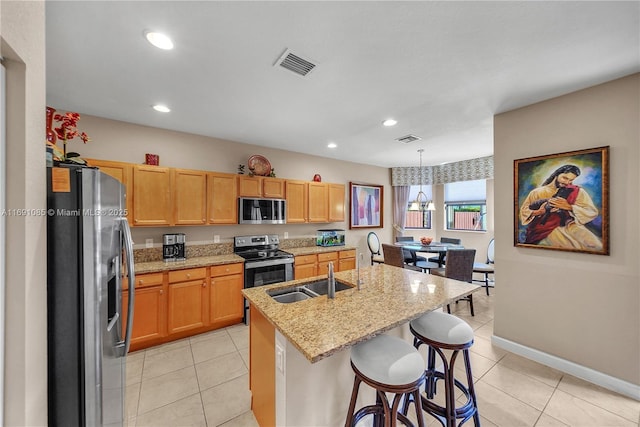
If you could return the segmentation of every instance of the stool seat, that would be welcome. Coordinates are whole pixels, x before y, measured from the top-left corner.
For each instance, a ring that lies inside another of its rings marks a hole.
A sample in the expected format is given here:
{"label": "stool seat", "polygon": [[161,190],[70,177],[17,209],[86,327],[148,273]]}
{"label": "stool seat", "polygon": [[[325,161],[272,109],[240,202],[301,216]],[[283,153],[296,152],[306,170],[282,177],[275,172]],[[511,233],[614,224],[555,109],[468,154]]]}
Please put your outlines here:
{"label": "stool seat", "polygon": [[[422,357],[416,348],[401,338],[385,335],[381,335],[356,345],[351,349],[351,365],[355,375],[353,388],[345,425],[351,427],[357,425],[362,418],[370,415],[374,415],[373,426],[395,427],[398,421],[407,426],[414,426],[406,416],[409,404],[405,402],[411,399],[415,404],[416,417],[419,427],[425,426],[421,405],[420,392],[420,387],[424,382],[426,374]],[[359,389],[362,382],[376,390],[376,403],[365,406],[356,411],[355,407]],[[399,412],[399,405],[405,397],[404,412]],[[387,392],[394,395],[392,402],[388,400]]]}
{"label": "stool seat", "polygon": [[399,338],[386,335],[381,335],[375,338],[354,346],[351,351],[351,362],[363,375],[374,381],[391,386],[408,384],[419,380],[424,373],[424,361],[422,357],[411,344]]}
{"label": "stool seat", "polygon": [[474,336],[472,328],[463,320],[455,316],[441,312],[430,312],[418,318],[411,321],[410,326],[417,334],[437,344],[444,345],[453,345],[458,346],[473,342]]}

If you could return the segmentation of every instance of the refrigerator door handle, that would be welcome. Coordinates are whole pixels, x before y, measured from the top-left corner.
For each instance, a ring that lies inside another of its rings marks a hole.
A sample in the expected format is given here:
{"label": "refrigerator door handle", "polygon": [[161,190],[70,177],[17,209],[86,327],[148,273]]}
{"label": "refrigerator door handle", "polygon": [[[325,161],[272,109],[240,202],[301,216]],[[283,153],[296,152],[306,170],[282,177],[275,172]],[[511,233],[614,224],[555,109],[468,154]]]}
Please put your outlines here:
{"label": "refrigerator door handle", "polygon": [[124,246],[126,257],[127,276],[129,281],[129,296],[127,314],[126,334],[123,345],[123,356],[126,356],[129,351],[131,339],[134,313],[135,297],[135,276],[133,258],[133,246],[130,227],[127,219],[123,217],[121,220],[123,225],[124,239]]}

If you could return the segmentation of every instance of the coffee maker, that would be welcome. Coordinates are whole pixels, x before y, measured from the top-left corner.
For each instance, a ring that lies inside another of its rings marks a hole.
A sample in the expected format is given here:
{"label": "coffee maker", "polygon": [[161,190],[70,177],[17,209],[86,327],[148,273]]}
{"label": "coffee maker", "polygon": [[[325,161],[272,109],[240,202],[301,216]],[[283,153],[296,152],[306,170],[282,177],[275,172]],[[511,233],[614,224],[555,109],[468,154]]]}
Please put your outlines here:
{"label": "coffee maker", "polygon": [[166,261],[170,261],[185,260],[185,244],[186,238],[184,233],[177,233],[173,234],[163,234],[163,259]]}

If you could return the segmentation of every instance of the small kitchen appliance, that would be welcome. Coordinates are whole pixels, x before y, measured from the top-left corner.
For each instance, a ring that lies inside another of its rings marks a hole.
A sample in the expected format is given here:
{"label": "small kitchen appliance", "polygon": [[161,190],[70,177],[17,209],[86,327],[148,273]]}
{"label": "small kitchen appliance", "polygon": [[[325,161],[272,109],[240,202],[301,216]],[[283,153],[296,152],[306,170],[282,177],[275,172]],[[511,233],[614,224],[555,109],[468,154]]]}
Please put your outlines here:
{"label": "small kitchen appliance", "polygon": [[172,234],[163,234],[163,259],[166,261],[172,261],[185,260],[185,247],[186,237],[184,233],[176,233]]}

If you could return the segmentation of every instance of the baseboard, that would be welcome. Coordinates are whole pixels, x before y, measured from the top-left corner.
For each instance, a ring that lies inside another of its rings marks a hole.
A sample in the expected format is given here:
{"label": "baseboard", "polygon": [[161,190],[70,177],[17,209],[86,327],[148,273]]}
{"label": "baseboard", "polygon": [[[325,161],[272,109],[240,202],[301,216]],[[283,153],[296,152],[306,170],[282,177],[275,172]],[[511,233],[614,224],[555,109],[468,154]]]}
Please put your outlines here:
{"label": "baseboard", "polygon": [[561,358],[514,342],[497,336],[493,335],[491,340],[493,344],[503,349],[539,363],[569,374],[600,386],[640,401],[640,386],[603,373]]}

